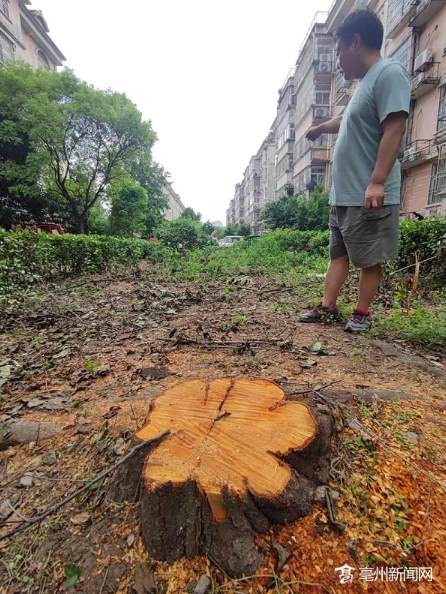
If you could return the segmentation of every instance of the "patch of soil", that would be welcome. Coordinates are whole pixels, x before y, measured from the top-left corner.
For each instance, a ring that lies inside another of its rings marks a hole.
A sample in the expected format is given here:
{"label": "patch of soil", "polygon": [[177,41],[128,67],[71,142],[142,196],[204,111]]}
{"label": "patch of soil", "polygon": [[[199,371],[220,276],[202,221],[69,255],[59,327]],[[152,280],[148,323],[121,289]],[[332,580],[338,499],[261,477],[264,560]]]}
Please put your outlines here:
{"label": "patch of soil", "polygon": [[[134,433],[145,425],[151,400],[170,387],[188,379],[263,378],[277,382],[292,400],[310,400],[333,413],[344,442],[330,451],[331,462],[326,481],[340,496],[330,509],[319,503],[310,515],[285,526],[275,526],[256,543],[267,555],[258,575],[276,576],[232,582],[209,559],[202,557],[167,564],[150,559],[140,537],[138,504],[112,504],[106,497],[111,478],[98,483],[40,523],[0,543],[0,594],[61,592],[67,577],[64,568],[74,564],[82,573],[72,592],[128,594],[141,586],[140,564],[148,564],[158,592],[183,594],[205,574],[210,575],[215,592],[344,592],[348,592],[399,593],[403,584],[389,580],[362,581],[366,568],[419,567],[432,568],[433,582],[405,580],[405,593],[440,594],[446,590],[446,567],[444,550],[446,494],[446,396],[443,376],[432,373],[432,361],[422,354],[404,350],[399,343],[380,348],[366,336],[345,335],[340,324],[324,325],[298,324],[297,315],[307,305],[284,284],[265,276],[216,281],[203,289],[187,283],[172,283],[142,274],[138,277],[87,277],[63,282],[42,300],[4,315],[0,348],[11,375],[2,385],[0,423],[4,442],[15,423],[50,423],[64,428],[58,435],[39,435],[29,443],[7,444],[0,454],[0,538],[27,519],[40,514],[121,459]],[[336,569],[346,564],[355,569],[354,583],[342,587]],[[292,555],[280,564],[279,545]],[[434,367],[444,375],[445,361],[440,359]],[[85,523],[77,523],[81,513],[89,516]],[[342,534],[336,527],[337,521],[346,527]]]}

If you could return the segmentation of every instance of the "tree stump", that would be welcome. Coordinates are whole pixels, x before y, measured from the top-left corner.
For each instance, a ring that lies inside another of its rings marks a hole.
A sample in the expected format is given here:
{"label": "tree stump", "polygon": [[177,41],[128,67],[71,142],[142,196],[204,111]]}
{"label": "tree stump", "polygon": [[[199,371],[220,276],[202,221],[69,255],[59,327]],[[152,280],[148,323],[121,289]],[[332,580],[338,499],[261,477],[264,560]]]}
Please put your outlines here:
{"label": "tree stump", "polygon": [[286,402],[284,390],[269,380],[221,379],[210,383],[200,380],[187,381],[169,389],[151,403],[147,424],[134,437],[133,446],[154,438],[166,430],[171,430],[168,436],[144,452],[144,448],[119,469],[110,493],[114,500],[130,499],[136,496],[139,482],[141,497],[140,512],[142,535],[147,549],[152,557],[170,562],[185,556],[190,558],[205,552],[232,577],[254,573],[264,558],[255,543],[256,533],[265,533],[272,523],[287,523],[310,513],[315,486],[320,482],[315,477],[321,453],[326,452],[332,427],[331,423],[318,423],[318,415],[302,402]]}

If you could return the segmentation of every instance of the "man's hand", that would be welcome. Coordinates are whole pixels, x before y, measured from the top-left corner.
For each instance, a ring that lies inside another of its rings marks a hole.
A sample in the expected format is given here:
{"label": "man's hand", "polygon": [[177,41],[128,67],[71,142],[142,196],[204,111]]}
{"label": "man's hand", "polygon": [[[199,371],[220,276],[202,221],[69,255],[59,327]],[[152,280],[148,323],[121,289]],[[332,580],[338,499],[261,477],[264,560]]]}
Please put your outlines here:
{"label": "man's hand", "polygon": [[321,136],[322,132],[319,126],[315,126],[315,127],[310,128],[306,135],[306,139],[311,141],[315,141],[316,140]]}
{"label": "man's hand", "polygon": [[370,183],[367,188],[365,194],[365,209],[377,209],[382,208],[384,202],[385,192],[384,188],[384,184],[376,183]]}

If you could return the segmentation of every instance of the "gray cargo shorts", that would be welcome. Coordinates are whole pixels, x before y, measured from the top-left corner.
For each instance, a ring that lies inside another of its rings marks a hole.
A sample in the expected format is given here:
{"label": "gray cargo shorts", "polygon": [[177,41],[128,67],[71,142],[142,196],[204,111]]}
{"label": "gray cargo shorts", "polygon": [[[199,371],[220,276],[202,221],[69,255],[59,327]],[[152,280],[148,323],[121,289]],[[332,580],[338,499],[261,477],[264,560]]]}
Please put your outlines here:
{"label": "gray cargo shorts", "polygon": [[386,205],[379,209],[366,209],[362,206],[332,206],[329,219],[330,237],[329,248],[330,260],[347,255],[352,263],[357,268],[366,268],[397,258],[398,254],[399,224],[399,204],[394,205]]}

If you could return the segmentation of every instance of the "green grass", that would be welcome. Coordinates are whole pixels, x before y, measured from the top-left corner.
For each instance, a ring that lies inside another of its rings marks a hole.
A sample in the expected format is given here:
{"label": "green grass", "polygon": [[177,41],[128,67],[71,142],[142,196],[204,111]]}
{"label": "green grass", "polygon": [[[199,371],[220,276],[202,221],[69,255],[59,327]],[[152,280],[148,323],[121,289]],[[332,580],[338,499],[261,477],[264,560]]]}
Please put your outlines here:
{"label": "green grass", "polygon": [[435,305],[424,303],[420,299],[412,300],[412,309],[403,309],[396,305],[389,309],[379,311],[375,318],[372,334],[377,337],[386,338],[398,337],[416,345],[439,351],[446,352],[446,300],[445,296]]}
{"label": "green grass", "polygon": [[[151,273],[156,270],[161,278],[171,282],[191,282],[201,289],[205,289],[214,281],[225,281],[224,300],[230,302],[236,297],[235,281],[241,277],[254,281],[257,276],[268,276],[270,280],[287,286],[294,299],[292,307],[301,308],[310,303],[316,304],[322,296],[325,270],[328,264],[328,232],[307,232],[280,230],[268,234],[251,243],[237,242],[234,246],[224,249],[213,246],[188,251],[182,254],[165,246],[156,253],[150,253],[152,260]],[[417,295],[412,294],[406,281],[393,276],[386,280],[386,301],[394,299],[391,307],[380,306],[379,296],[373,306],[375,316],[372,331],[369,336],[387,339],[399,338],[420,347],[434,350],[438,353],[446,353],[446,287],[435,290],[428,290],[432,280],[426,272],[420,281],[421,293]],[[342,291],[338,301],[341,318],[348,319],[355,304],[358,278],[352,269],[351,278]],[[7,306],[14,308],[20,307],[20,288],[8,295]],[[285,314],[292,305],[272,299],[270,307],[280,314]],[[40,295],[44,295],[44,290],[40,291],[38,285],[33,285]],[[236,322],[238,326],[242,325],[241,320]],[[40,296],[32,294],[35,300]],[[358,352],[354,357],[361,358]]]}

